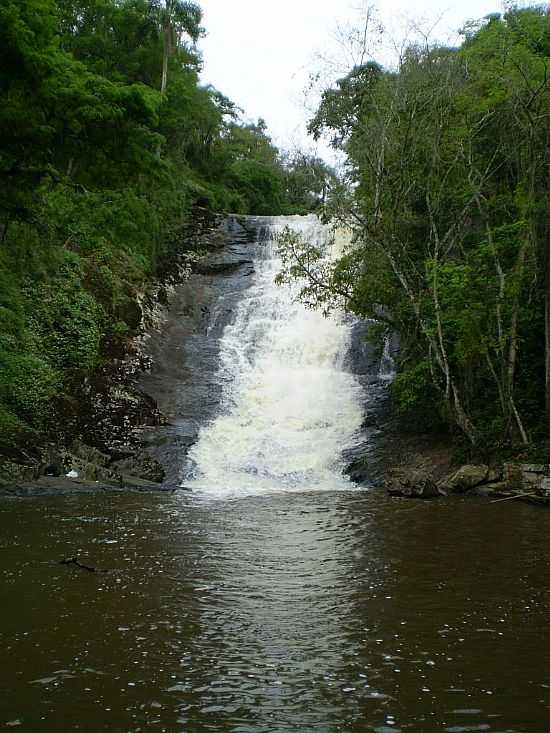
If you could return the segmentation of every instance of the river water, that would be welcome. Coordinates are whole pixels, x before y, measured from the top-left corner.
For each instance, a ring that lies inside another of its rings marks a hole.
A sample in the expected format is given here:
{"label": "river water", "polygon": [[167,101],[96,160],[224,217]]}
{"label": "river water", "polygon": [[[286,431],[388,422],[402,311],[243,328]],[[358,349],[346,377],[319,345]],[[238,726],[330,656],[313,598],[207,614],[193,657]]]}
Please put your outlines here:
{"label": "river water", "polygon": [[[550,568],[547,513],[542,508],[467,497],[428,502],[391,499],[379,490],[355,487],[342,476],[339,450],[356,441],[370,385],[345,369],[352,325],[343,317],[330,322],[297,306],[285,292],[270,288],[276,264],[269,239],[257,244],[256,272],[221,339],[218,377],[222,385],[218,415],[204,425],[181,473],[195,491],[163,495],[126,494],[1,500],[0,505],[1,609],[0,726],[28,731],[174,731],[192,733],[324,733],[372,731],[546,733],[550,728]],[[76,555],[95,572],[58,562]],[[308,222],[297,222],[311,236],[323,236]],[[385,362],[379,380],[387,382],[389,365]]]}

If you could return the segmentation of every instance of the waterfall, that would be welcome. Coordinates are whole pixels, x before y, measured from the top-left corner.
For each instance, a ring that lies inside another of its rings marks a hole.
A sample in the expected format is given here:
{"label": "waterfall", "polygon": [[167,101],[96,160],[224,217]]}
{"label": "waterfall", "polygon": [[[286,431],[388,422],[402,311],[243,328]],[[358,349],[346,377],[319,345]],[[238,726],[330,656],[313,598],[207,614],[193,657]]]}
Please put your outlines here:
{"label": "waterfall", "polygon": [[255,272],[251,286],[244,293],[231,322],[221,336],[219,379],[223,387],[221,409],[217,417],[201,429],[197,442],[189,453],[183,481],[195,489],[221,495],[271,491],[351,488],[352,484],[342,474],[342,452],[356,444],[363,416],[363,397],[361,384],[343,366],[351,332],[350,326],[339,313],[327,318],[319,312],[306,309],[296,298],[296,289],[275,284],[274,279],[281,266],[273,236],[288,225],[318,245],[327,245],[330,233],[314,216],[268,218],[260,239],[255,245]]}
{"label": "waterfall", "polygon": [[382,355],[380,360],[379,371],[379,379],[390,381],[395,377],[395,363],[391,353],[391,336],[387,335],[385,337]]}

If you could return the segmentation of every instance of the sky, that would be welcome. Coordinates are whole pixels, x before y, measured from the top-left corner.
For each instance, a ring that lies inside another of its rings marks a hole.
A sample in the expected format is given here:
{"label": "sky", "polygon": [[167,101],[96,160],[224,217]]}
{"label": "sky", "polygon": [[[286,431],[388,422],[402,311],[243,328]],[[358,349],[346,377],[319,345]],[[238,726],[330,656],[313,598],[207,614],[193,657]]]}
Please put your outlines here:
{"label": "sky", "polygon": [[[270,134],[277,145],[288,150],[297,147],[314,149],[314,144],[306,131],[307,120],[314,108],[320,86],[344,70],[348,44],[339,42],[349,34],[345,28],[360,27],[364,0],[199,0],[203,13],[203,21],[207,34],[200,42],[204,63],[202,81],[213,85],[243,109],[245,119],[255,120],[260,117],[266,120]],[[418,0],[414,6],[405,0],[381,0],[376,7],[377,18],[386,29],[385,35],[374,34],[373,38],[393,39],[397,42],[411,32],[411,22],[430,32],[431,36],[457,46],[459,40],[457,30],[469,19],[474,19],[502,10],[501,0],[465,0],[449,3],[432,0]],[[386,39],[383,46],[373,49],[374,55],[385,64],[391,63],[392,53]],[[316,72],[321,73],[321,79],[312,92],[305,93],[310,75]],[[321,144],[320,155],[326,152]],[[371,29],[377,24],[372,20]]]}

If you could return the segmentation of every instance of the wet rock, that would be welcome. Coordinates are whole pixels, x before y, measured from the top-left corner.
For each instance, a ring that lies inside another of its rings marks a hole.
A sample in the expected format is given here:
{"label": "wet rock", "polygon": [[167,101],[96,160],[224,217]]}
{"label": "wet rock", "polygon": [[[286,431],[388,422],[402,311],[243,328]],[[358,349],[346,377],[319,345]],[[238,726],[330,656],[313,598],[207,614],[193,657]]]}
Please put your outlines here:
{"label": "wet rock", "polygon": [[38,474],[38,468],[36,463],[20,463],[6,459],[5,459],[0,462],[0,477],[8,482],[12,480],[30,481],[36,478]]}
{"label": "wet rock", "polygon": [[[161,425],[156,424],[139,431],[138,436],[142,447],[161,463],[166,473],[165,481],[178,483],[191,445],[196,441],[200,426],[212,419],[218,410],[224,384],[218,379],[220,338],[227,324],[231,322],[243,292],[251,285],[251,277],[256,226],[252,226],[249,235],[234,217],[229,217],[224,228],[219,231],[219,236],[204,248],[210,252],[195,265],[190,278],[175,288],[159,328],[150,330],[144,349],[154,366],[140,375],[138,388],[151,397],[165,419]],[[127,453],[134,452],[131,445]]]}
{"label": "wet rock", "polygon": [[379,417],[376,413],[372,412],[366,414],[361,425],[361,429],[364,430],[368,428],[377,428],[379,423]]}
{"label": "wet rock", "polygon": [[523,463],[519,464],[523,473],[527,473],[544,474],[548,472],[548,466],[545,464],[529,464]]}
{"label": "wet rock", "polygon": [[43,476],[33,481],[9,481],[0,483],[0,496],[15,497],[41,497],[89,494],[103,492],[110,493],[123,491],[152,493],[157,492],[172,493],[180,488],[176,485],[159,484],[134,477],[120,476],[111,481],[91,480],[80,478],[72,479],[65,476],[57,477],[49,477]]}
{"label": "wet rock", "polygon": [[477,496],[494,497],[506,496],[510,494],[510,485],[505,481],[497,481],[490,483],[484,483],[477,486],[471,490],[471,493]]}
{"label": "wet rock", "polygon": [[542,496],[550,498],[550,478],[543,478],[540,488],[540,492]]}
{"label": "wet rock", "polygon": [[444,478],[439,484],[440,487],[443,491],[455,493],[463,493],[475,488],[480,485],[487,482],[489,475],[489,468],[486,464],[474,465],[467,464],[463,466],[452,474]]}
{"label": "wet rock", "polygon": [[110,460],[110,456],[100,451],[96,448],[86,445],[79,441],[73,443],[70,450],[65,453],[63,463],[67,472],[66,475],[69,478],[80,478],[86,481],[117,481],[117,475],[115,471],[111,470],[109,466]]}
{"label": "wet rock", "polygon": [[550,467],[545,464],[533,464],[507,463],[504,467],[504,477],[508,484],[510,489],[525,492],[533,492],[545,496],[550,472]]}
{"label": "wet rock", "polygon": [[196,272],[203,275],[208,275],[231,274],[242,267],[246,267],[247,274],[252,274],[254,269],[252,260],[247,258],[238,258],[232,259],[220,257],[218,258],[210,258],[206,261],[197,263],[196,268]]}
{"label": "wet rock", "polygon": [[96,448],[85,444],[82,442],[78,441],[73,443],[65,461],[70,460],[75,464],[74,467],[78,469],[78,465],[91,464],[107,468],[111,460],[109,455],[102,452]]}
{"label": "wet rock", "polygon": [[165,472],[160,462],[146,451],[141,451],[136,454],[114,461],[110,465],[110,469],[120,474],[136,477],[160,484],[165,479]]}
{"label": "wet rock", "polygon": [[545,465],[529,464],[521,464],[521,486],[524,491],[539,490],[542,488],[543,482],[547,473],[547,468]]}
{"label": "wet rock", "polygon": [[345,468],[344,473],[349,476],[350,480],[356,483],[362,483],[368,480],[369,476],[369,463],[366,456],[360,456],[355,459]]}
{"label": "wet rock", "polygon": [[414,471],[407,471],[403,469],[393,469],[388,472],[385,481],[385,488],[391,496],[410,498],[436,498],[446,494],[436,483],[428,472],[420,470]]}

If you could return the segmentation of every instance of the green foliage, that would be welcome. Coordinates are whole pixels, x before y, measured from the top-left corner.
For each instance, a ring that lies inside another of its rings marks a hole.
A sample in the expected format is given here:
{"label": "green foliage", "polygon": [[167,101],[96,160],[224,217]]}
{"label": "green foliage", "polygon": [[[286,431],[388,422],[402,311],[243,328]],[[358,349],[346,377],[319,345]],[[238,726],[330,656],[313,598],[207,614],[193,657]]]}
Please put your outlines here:
{"label": "green foliage", "polygon": [[47,358],[48,362],[56,369],[72,376],[75,371],[92,371],[99,361],[102,330],[103,311],[91,293],[86,291],[83,286],[79,259],[71,256],[60,269],[59,275],[46,284],[40,286],[27,293],[29,308],[28,320],[31,337],[38,345],[37,351]]}
{"label": "green foliage", "polygon": [[[194,44],[203,33],[201,8],[195,3],[177,0],[4,0],[0,5],[0,444],[5,447],[8,433],[24,435],[27,428],[46,429],[58,403],[71,398],[105,358],[105,349],[121,343],[140,326],[141,313],[135,295],[186,244],[181,238],[195,204],[244,213],[275,214],[293,208],[300,184],[294,184],[292,205],[288,193],[292,171],[269,138],[264,121],[241,123],[238,108],[218,90],[200,83],[201,58]],[[306,206],[316,204],[305,196]]]}
{"label": "green foliage", "polygon": [[430,370],[430,364],[426,361],[419,361],[408,367],[402,366],[392,385],[392,391],[400,408],[405,411],[414,411],[425,408],[433,402],[433,391],[432,378]]}
{"label": "green foliage", "polygon": [[315,156],[309,155],[302,152],[298,152],[286,158],[286,196],[288,203],[288,209],[290,213],[303,214],[321,210],[338,184],[338,180],[334,171],[322,160]]}
{"label": "green foliage", "polygon": [[330,254],[335,241],[333,237],[324,242],[314,244],[306,239],[299,233],[286,226],[277,237],[278,254],[281,258],[281,270],[277,275],[275,280],[277,284],[290,284],[296,282],[301,283],[300,299],[309,308],[322,307],[325,316],[336,307],[353,307],[351,302],[353,291],[353,272],[349,266],[349,261],[344,255],[336,265]]}
{"label": "green foliage", "polygon": [[58,392],[60,385],[60,374],[45,360],[35,355],[2,351],[0,355],[0,397],[5,422],[15,425],[20,417],[30,425],[39,428],[46,427],[48,419],[51,415],[51,401]]}
{"label": "green foliage", "polygon": [[461,49],[430,47],[424,42],[405,49],[398,69],[389,71],[374,63],[356,67],[322,94],[320,106],[309,126],[315,137],[326,136],[333,147],[348,157],[348,193],[333,197],[326,212],[353,231],[353,245],[327,269],[300,267],[300,263],[316,263],[317,251],[286,242],[287,257],[281,279],[300,274],[309,280],[302,292],[306,302],[326,308],[327,299],[343,297],[338,282],[348,283],[345,304],[360,315],[378,319],[400,335],[401,357],[393,392],[402,408],[428,417],[435,426],[442,419],[461,430],[473,445],[526,443],[545,432],[550,421],[550,272],[549,242],[550,158],[550,13],[547,8],[509,9],[504,16],[494,15],[467,26]]}

